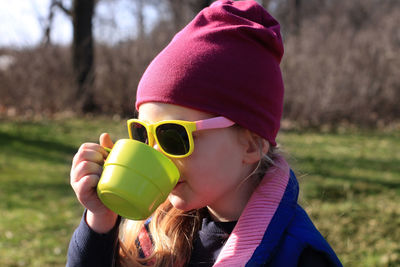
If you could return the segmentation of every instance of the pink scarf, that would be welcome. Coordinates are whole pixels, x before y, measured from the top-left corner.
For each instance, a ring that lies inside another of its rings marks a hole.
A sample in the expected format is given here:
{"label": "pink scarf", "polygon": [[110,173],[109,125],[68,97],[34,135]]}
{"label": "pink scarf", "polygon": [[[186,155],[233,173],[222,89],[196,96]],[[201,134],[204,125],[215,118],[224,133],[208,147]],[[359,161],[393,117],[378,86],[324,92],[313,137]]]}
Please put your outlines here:
{"label": "pink scarf", "polygon": [[249,260],[260,243],[267,228],[272,218],[276,211],[283,196],[289,180],[289,166],[282,156],[275,161],[275,165],[269,169],[262,181],[251,197],[236,225],[223,248],[216,261],[213,267],[234,266],[244,266]]}

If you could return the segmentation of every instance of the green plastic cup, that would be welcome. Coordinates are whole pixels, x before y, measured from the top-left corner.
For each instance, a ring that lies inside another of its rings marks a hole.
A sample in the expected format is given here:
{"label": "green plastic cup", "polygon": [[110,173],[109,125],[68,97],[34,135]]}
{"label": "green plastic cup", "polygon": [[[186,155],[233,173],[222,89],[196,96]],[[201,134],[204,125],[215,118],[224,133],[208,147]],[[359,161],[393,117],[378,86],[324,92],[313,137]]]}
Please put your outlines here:
{"label": "green plastic cup", "polygon": [[155,149],[143,143],[134,140],[126,139],[121,139],[116,142],[105,162],[103,172],[97,187],[97,192],[100,199],[108,208],[123,217],[134,220],[140,220],[148,218],[160,204],[164,202],[178,181],[180,175],[178,170],[174,163],[167,157],[163,154]]}

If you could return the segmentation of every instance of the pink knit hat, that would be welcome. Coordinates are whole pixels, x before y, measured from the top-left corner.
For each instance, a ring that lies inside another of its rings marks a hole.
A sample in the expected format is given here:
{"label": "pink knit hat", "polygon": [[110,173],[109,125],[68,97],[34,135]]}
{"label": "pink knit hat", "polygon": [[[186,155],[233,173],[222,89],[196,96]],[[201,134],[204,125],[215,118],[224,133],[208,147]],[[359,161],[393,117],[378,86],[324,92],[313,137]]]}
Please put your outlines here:
{"label": "pink knit hat", "polygon": [[280,33],[280,25],[265,9],[256,2],[252,1],[218,1],[203,10],[182,30],[177,34],[170,43],[151,63],[142,77],[137,90],[136,108],[146,102],[158,102],[174,104],[183,106],[226,117],[269,141],[272,146],[276,145],[275,139],[280,126],[280,121],[282,113],[284,88],[279,64],[283,55],[283,45]]}

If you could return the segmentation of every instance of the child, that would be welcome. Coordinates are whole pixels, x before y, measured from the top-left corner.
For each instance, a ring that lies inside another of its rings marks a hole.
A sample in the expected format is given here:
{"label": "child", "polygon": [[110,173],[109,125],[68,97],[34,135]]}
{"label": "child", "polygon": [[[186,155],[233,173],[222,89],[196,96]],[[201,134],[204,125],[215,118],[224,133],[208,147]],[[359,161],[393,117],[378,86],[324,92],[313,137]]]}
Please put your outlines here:
{"label": "child", "polygon": [[187,132],[178,124],[163,124],[183,137],[183,143],[162,139],[158,131],[140,132],[140,125],[130,125],[130,134],[144,143],[147,135],[157,135],[159,141],[152,145],[167,155],[179,169],[181,177],[165,203],[160,206],[147,221],[125,221],[120,225],[120,217],[108,209],[99,201],[95,189],[102,171],[102,165],[107,154],[102,146],[112,148],[111,138],[105,133],[100,138],[100,145],[91,143],[83,144],[74,158],[71,171],[71,184],[79,200],[86,209],[80,225],[73,234],[68,253],[68,266],[341,266],[340,261],[297,202],[298,186],[295,176],[281,155],[276,153],[276,136],[279,129],[283,103],[283,84],[279,64],[284,51],[278,22],[254,1],[217,1],[197,15],[150,64],[139,83],[136,102],[140,122],[151,124],[166,120],[200,121],[216,117],[225,124],[215,129]]}

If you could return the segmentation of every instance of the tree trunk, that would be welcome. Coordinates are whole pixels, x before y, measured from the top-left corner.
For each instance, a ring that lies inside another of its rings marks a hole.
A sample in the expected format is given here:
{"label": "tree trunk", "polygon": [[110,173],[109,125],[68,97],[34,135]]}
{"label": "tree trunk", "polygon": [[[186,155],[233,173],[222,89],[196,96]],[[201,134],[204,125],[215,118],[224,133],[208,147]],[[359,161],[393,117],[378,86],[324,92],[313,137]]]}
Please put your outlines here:
{"label": "tree trunk", "polygon": [[93,112],[98,108],[95,102],[93,90],[94,78],[93,63],[94,65],[94,47],[93,43],[92,20],[94,13],[95,0],[74,0],[72,13],[73,27],[73,41],[72,50],[74,74],[77,88],[76,89],[76,93],[77,105],[81,112]]}
{"label": "tree trunk", "polygon": [[262,0],[261,3],[261,4],[268,12],[268,8],[269,6],[270,0]]}
{"label": "tree trunk", "polygon": [[138,0],[137,3],[136,11],[134,15],[136,18],[136,19],[138,26],[138,39],[142,42],[145,36],[145,29],[144,22],[145,24],[144,11],[144,0]]}
{"label": "tree trunk", "polygon": [[302,5],[301,0],[293,0],[293,24],[294,34],[297,35],[299,34],[301,26],[301,7]]}
{"label": "tree trunk", "polygon": [[175,32],[178,32],[184,25],[185,21],[185,17],[184,10],[185,10],[184,6],[184,2],[181,0],[168,0],[172,15],[174,27]]}
{"label": "tree trunk", "polygon": [[192,9],[195,15],[201,11],[203,9],[209,6],[213,1],[214,0],[195,0],[191,2],[192,4]]}

